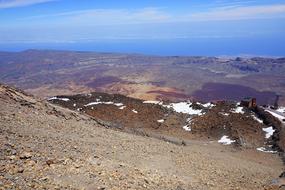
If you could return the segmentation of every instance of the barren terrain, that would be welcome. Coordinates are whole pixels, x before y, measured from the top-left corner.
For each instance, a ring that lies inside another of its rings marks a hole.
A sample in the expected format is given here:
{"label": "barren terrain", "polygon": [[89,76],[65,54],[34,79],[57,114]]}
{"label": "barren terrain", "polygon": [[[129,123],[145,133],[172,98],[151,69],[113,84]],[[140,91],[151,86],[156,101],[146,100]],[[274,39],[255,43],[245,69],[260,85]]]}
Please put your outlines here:
{"label": "barren terrain", "polygon": [[278,101],[279,105],[285,105],[285,83],[285,58],[225,58],[209,57],[153,56],[133,54],[96,53],[92,52],[53,51],[45,50],[29,50],[15,53],[0,52],[0,81],[4,83],[16,86],[40,97],[52,96],[62,94],[74,94],[91,92],[95,91],[121,94],[136,98],[147,100],[163,99],[172,100],[178,100],[193,99],[203,101],[227,99],[225,100],[239,100],[245,96],[249,96],[258,97],[258,105],[269,104],[273,105],[276,101],[276,95],[281,95]]}
{"label": "barren terrain", "polygon": [[271,184],[271,189],[276,188],[282,183],[282,178],[278,178],[284,167],[278,154],[265,153],[252,149],[237,148],[231,145],[226,146],[210,140],[187,140],[183,146],[148,137],[135,135],[110,129],[107,124],[103,127],[100,121],[79,111],[72,111],[33,97],[1,84],[0,89],[0,145],[1,149],[0,160],[0,189],[7,189],[145,189],[172,189],[176,190],[187,189],[269,189]]}
{"label": "barren terrain", "polygon": [[[183,139],[206,140],[218,141],[222,136],[226,135],[235,140],[237,144],[253,148],[261,147],[271,139],[265,139],[265,133],[262,129],[268,127],[256,115],[252,110],[238,106],[234,103],[227,102],[215,104],[203,104],[199,102],[183,102],[177,103],[149,101],[144,101],[137,99],[126,97],[122,95],[115,95],[103,93],[90,93],[88,94],[82,94],[71,96],[59,96],[50,98],[49,101],[51,102],[81,113],[85,113],[100,120],[115,129],[151,136],[156,136],[165,135],[168,137],[173,137],[180,140],[180,144]],[[241,109],[241,111],[236,112],[237,109]],[[189,108],[189,111],[185,110]]]}

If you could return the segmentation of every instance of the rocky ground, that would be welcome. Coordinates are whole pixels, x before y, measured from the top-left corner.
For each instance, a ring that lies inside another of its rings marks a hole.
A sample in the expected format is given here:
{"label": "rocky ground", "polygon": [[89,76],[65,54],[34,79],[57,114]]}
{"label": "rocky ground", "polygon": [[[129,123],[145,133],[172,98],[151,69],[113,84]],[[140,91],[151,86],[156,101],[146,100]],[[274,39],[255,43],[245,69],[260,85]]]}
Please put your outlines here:
{"label": "rocky ground", "polygon": [[171,189],[175,190],[190,189],[269,189],[277,189],[283,178],[278,178],[284,167],[278,154],[259,152],[254,149],[237,148],[231,145],[225,146],[211,140],[186,140],[186,146],[177,145],[153,138],[140,136],[109,129],[108,125],[102,126],[101,122],[81,112],[66,109],[32,97],[16,90],[0,85],[0,149],[0,189]]}
{"label": "rocky ground", "polygon": [[178,139],[189,140],[208,140],[217,141],[225,135],[234,140],[236,145],[241,145],[245,147],[254,148],[261,147],[269,142],[272,138],[265,138],[266,134],[263,129],[267,127],[263,122],[252,110],[244,107],[238,106],[236,102],[221,102],[213,104],[208,103],[204,104],[197,102],[180,102],[176,103],[152,101],[145,101],[128,97],[122,95],[110,94],[94,92],[94,93],[74,95],[75,96],[60,96],[49,98],[50,102],[70,109],[82,113],[87,114],[95,118],[100,119],[101,123],[112,127],[119,130],[150,136],[162,137],[166,138],[171,137]]}

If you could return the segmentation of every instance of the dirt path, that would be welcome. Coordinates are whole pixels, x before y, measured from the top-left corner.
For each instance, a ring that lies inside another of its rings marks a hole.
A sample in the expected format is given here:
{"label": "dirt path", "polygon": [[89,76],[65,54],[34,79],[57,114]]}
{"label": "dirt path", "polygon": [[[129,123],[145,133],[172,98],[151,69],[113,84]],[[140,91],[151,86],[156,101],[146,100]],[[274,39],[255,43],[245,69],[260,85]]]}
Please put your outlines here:
{"label": "dirt path", "polygon": [[1,86],[0,95],[0,189],[99,189],[171,189],[175,190],[188,189],[262,189],[282,172],[283,166],[278,155],[259,152],[252,150],[238,150],[234,147],[220,145],[215,142],[199,141],[192,141],[185,146],[180,146],[155,139],[133,135],[104,128],[98,125],[95,121],[88,117],[44,102],[37,102],[32,98],[16,92],[9,92]]}

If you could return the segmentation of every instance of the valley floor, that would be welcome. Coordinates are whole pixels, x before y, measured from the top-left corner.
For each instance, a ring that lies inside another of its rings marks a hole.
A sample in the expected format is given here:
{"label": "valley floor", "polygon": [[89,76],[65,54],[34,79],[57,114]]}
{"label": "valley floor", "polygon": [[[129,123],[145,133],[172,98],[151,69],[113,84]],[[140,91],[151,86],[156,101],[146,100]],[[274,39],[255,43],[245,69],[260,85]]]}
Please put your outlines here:
{"label": "valley floor", "polygon": [[280,157],[276,154],[270,154],[248,149],[238,149],[234,147],[221,145],[216,142],[200,141],[189,141],[186,146],[180,146],[151,138],[133,135],[105,128],[101,126],[92,118],[45,102],[41,102],[31,97],[18,92],[1,87],[0,92],[0,189],[127,189],[171,189],[175,190],[190,189],[200,190],[207,189],[245,189],[258,190],[263,189],[282,173],[283,167]]}

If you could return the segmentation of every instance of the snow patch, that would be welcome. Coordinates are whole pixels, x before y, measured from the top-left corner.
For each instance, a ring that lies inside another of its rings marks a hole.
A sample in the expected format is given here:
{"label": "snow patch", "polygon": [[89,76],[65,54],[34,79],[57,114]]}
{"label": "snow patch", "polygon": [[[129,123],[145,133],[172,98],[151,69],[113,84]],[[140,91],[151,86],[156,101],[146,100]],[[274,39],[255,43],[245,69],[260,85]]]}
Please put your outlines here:
{"label": "snow patch", "polygon": [[285,113],[285,107],[279,107],[276,111],[283,113]]}
{"label": "snow patch", "polygon": [[187,131],[191,131],[191,127],[187,125],[182,127],[184,128],[183,129]]}
{"label": "snow patch", "polygon": [[268,112],[272,115],[277,118],[282,122],[284,122],[283,119],[284,121],[285,117],[274,112],[269,110],[264,110]]}
{"label": "snow patch", "polygon": [[196,110],[191,107],[192,103],[190,102],[181,102],[177,103],[173,103],[165,107],[171,108],[175,109],[173,110],[179,113],[183,113],[193,115],[203,115],[202,112],[204,110]]}
{"label": "snow patch", "polygon": [[189,119],[188,117],[186,121],[190,124],[191,124],[192,120],[191,116]]}
{"label": "snow patch", "polygon": [[267,139],[271,137],[275,131],[272,126],[270,127],[261,129],[265,132],[266,132],[266,134],[265,138]]}
{"label": "snow patch", "polygon": [[187,125],[183,126],[182,128],[187,131],[191,131],[192,129],[191,128],[192,118],[190,117],[191,118],[187,118],[186,123],[187,121]]}
{"label": "snow patch", "polygon": [[103,102],[93,102],[89,103],[83,106],[87,106],[85,107],[95,105],[103,104]]}
{"label": "snow patch", "polygon": [[[183,113],[193,115],[203,115],[203,110],[198,109],[198,110],[192,108],[192,102],[188,101],[189,102],[184,102],[172,103],[168,105],[164,105],[162,101],[153,101],[149,100],[151,101],[144,101],[143,103],[153,104],[162,105],[162,106],[167,108],[171,108],[175,111],[179,113]],[[214,104],[210,103],[206,103],[204,104],[197,102],[198,105],[201,105],[206,108],[211,108],[215,106]]]}
{"label": "snow patch", "polygon": [[67,101],[71,101],[70,100],[69,98],[60,98],[56,97],[52,97],[48,99],[48,101],[55,100]]}
{"label": "snow patch", "polygon": [[202,105],[207,108],[213,108],[215,105],[209,102],[210,103],[202,104]]}
{"label": "snow patch", "polygon": [[150,104],[154,104],[163,105],[163,102],[161,101],[145,101],[142,103]]}
{"label": "snow patch", "polygon": [[122,106],[118,108],[121,110],[124,110],[122,109],[126,108],[126,106]]}
{"label": "snow patch", "polygon": [[122,103],[114,103],[114,105],[119,107],[125,105]]}
{"label": "snow patch", "polygon": [[85,105],[84,104],[85,107],[95,105],[103,104],[110,105],[114,105],[118,107],[124,106],[123,105],[123,103],[115,103],[110,101],[108,102],[102,102],[98,101],[100,102],[96,101],[98,102],[92,102]]}
{"label": "snow patch", "polygon": [[259,122],[259,123],[263,123],[263,120],[262,120],[258,118],[254,115],[252,115],[253,119]]}
{"label": "snow patch", "polygon": [[260,147],[256,149],[256,150],[267,153],[277,153],[277,151],[267,150],[267,149],[263,147]]}
{"label": "snow patch", "polygon": [[157,122],[162,123],[164,122],[164,119],[159,119],[161,120],[157,120]]}
{"label": "snow patch", "polygon": [[110,102],[103,102],[103,104],[105,104],[109,105],[114,104],[115,106],[114,102],[108,101]]}
{"label": "snow patch", "polygon": [[206,108],[213,108],[215,105],[209,102],[204,104],[203,104],[199,102],[196,103],[199,105],[201,105]]}
{"label": "snow patch", "polygon": [[227,113],[221,112],[219,113],[225,116],[229,116],[231,114]]}
{"label": "snow patch", "polygon": [[246,113],[243,111],[243,107],[239,106],[237,107],[236,108],[231,110],[232,113],[238,113],[242,114]]}
{"label": "snow patch", "polygon": [[218,142],[225,145],[229,145],[235,142],[235,140],[231,140],[228,136],[225,135],[222,137],[221,138]]}
{"label": "snow patch", "polygon": [[131,111],[137,114],[139,112],[134,109]]}

